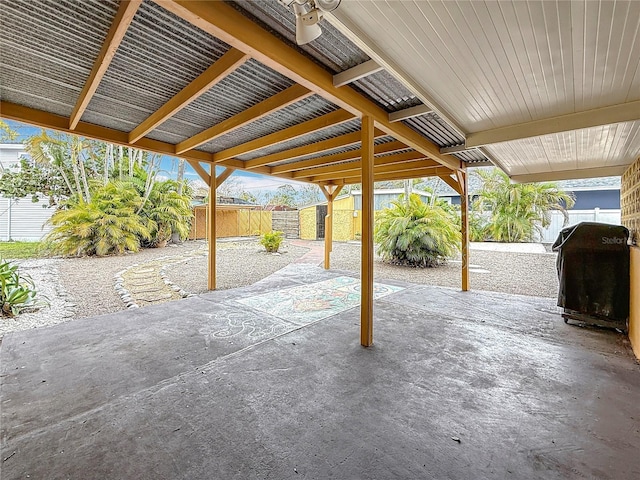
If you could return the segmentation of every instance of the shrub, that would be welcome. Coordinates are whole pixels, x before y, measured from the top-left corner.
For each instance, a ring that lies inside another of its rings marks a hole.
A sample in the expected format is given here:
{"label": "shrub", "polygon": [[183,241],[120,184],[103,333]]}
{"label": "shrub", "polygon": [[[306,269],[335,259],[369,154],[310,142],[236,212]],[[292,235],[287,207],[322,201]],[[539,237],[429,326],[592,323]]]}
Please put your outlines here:
{"label": "shrub", "polygon": [[284,232],[278,231],[273,231],[269,233],[264,233],[261,237],[260,242],[265,248],[267,252],[272,253],[277,252],[284,238]]}
{"label": "shrub", "polygon": [[152,221],[144,221],[136,212],[142,200],[131,185],[121,182],[111,182],[96,191],[90,202],[69,202],[66,209],[57,211],[48,221],[55,227],[44,239],[48,247],[53,253],[65,255],[95,255],[102,256],[114,254],[121,254],[125,251],[138,251],[140,247],[140,239],[150,239],[150,229],[156,226]]}
{"label": "shrub", "polygon": [[2,316],[14,316],[28,309],[36,309],[46,305],[46,302],[36,298],[37,293],[32,280],[27,276],[18,274],[18,266],[6,261],[0,259],[0,301],[1,307],[0,311]]}
{"label": "shrub", "polygon": [[411,194],[407,203],[401,195],[399,200],[392,202],[392,206],[382,211],[377,218],[374,239],[378,247],[378,251],[384,261],[404,265],[419,267],[434,267],[444,262],[455,254],[459,248],[460,236],[459,228],[454,217],[437,204],[429,205],[424,204],[416,194]]}

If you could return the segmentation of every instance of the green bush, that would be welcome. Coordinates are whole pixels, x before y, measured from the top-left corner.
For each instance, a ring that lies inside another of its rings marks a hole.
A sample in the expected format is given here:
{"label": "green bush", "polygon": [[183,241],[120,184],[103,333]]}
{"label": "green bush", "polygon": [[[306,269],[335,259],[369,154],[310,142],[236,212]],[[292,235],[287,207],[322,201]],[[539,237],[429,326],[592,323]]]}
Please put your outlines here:
{"label": "green bush", "polygon": [[0,259],[0,303],[1,307],[0,311],[2,316],[14,316],[28,309],[36,309],[46,305],[46,302],[36,298],[37,293],[30,277],[18,274],[18,266],[6,261]]}
{"label": "green bush", "polygon": [[376,221],[376,227],[374,239],[378,247],[378,251],[384,261],[402,265],[407,265],[417,267],[433,267],[443,263],[458,251],[460,240],[460,232],[455,218],[438,204],[430,205],[424,204],[416,194],[411,194],[407,203],[401,195],[399,200],[392,202],[392,206],[380,212]]}
{"label": "green bush", "polygon": [[267,252],[272,253],[277,252],[284,238],[284,232],[278,231],[271,231],[273,232],[263,234],[260,239],[260,243],[264,246]]}
{"label": "green bush", "polygon": [[44,239],[51,252],[64,255],[95,255],[102,256],[123,253],[127,250],[137,252],[140,247],[140,239],[147,239],[151,237],[150,231],[155,223],[145,221],[135,210],[141,205],[142,200],[133,186],[123,182],[111,182],[95,191],[90,202],[69,202],[65,209],[59,210],[48,221],[54,228]]}

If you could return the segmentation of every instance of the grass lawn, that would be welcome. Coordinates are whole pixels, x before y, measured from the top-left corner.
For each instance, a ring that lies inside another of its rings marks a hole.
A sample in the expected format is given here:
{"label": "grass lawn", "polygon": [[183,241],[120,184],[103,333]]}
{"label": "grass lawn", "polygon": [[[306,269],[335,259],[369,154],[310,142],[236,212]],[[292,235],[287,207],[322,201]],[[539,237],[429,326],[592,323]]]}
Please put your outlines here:
{"label": "grass lawn", "polygon": [[1,241],[0,244],[0,257],[4,259],[31,258],[39,256],[39,251],[41,246],[39,242]]}

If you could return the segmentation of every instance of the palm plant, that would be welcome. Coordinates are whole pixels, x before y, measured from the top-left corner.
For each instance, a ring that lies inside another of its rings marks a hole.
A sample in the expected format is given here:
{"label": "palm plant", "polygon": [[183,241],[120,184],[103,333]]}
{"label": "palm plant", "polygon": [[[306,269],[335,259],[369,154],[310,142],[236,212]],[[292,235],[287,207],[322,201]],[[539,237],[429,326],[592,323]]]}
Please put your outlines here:
{"label": "palm plant", "polygon": [[518,184],[512,184],[505,173],[497,169],[491,170],[479,170],[477,174],[482,182],[482,187],[474,204],[474,212],[481,215],[485,211],[490,211],[490,219],[485,228],[485,234],[495,241],[504,242],[516,242],[531,241],[536,231],[540,232],[551,223],[551,211],[561,211],[567,224],[568,220],[567,208],[571,208],[574,204],[574,197],[559,189],[556,183]]}
{"label": "palm plant", "polygon": [[402,195],[398,200],[392,202],[390,207],[380,212],[376,221],[376,228],[374,238],[383,260],[398,264],[420,267],[433,267],[445,262],[447,258],[453,257],[459,248],[460,232],[456,220],[451,213],[442,208],[437,202],[431,205],[424,204],[418,195],[411,194],[407,203]]}
{"label": "palm plant", "polygon": [[150,246],[160,246],[166,243],[171,237],[172,233],[177,233],[182,238],[186,238],[189,232],[192,213],[189,195],[178,194],[179,183],[172,180],[167,180],[160,182],[155,182],[144,202],[139,209],[139,213],[150,222]]}
{"label": "palm plant", "polygon": [[49,249],[54,253],[65,255],[99,255],[122,254],[127,250],[137,252],[140,247],[140,239],[151,239],[150,229],[157,227],[153,221],[144,221],[136,211],[140,207],[142,200],[133,186],[124,182],[110,182],[106,185],[98,187],[94,192],[89,202],[71,200],[66,204],[64,209],[58,210],[49,221],[55,227],[44,239]]}

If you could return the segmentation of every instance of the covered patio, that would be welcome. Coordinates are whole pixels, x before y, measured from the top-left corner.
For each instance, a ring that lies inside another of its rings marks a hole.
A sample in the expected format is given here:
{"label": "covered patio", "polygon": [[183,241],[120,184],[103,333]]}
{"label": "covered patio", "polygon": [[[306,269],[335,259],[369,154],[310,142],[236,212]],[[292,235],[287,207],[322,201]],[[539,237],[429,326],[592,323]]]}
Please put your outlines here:
{"label": "covered patio", "polygon": [[192,479],[197,478],[241,479],[328,478],[380,479],[411,478],[632,479],[640,474],[638,415],[640,376],[624,335],[566,326],[560,319],[552,299],[460,291],[386,281],[376,285],[376,346],[365,350],[358,345],[357,280],[346,273],[298,263],[250,287],[209,293],[177,302],[67,323],[56,327],[9,335],[2,341],[2,478]]}
{"label": "covered patio", "polygon": [[[296,45],[296,15],[280,1],[38,1],[3,1],[0,19],[0,117],[187,160],[210,188],[209,293],[174,303],[5,336],[0,347],[2,408],[2,474],[8,478],[422,478],[634,478],[640,475],[639,371],[625,335],[564,326],[552,300],[469,291],[467,171],[470,166],[496,165],[517,181],[535,181],[623,174],[623,222],[637,235],[640,222],[640,132],[639,3],[633,1],[591,2],[345,1],[321,21],[322,34],[310,43]],[[323,267],[295,265],[249,288],[216,292],[216,188],[238,169],[317,184],[328,200]],[[462,291],[384,281],[375,284],[373,274],[373,181],[417,178],[437,176],[461,194]],[[362,268],[358,278],[331,269],[332,203],[344,185],[361,183],[363,195]],[[640,253],[632,246],[631,344],[640,356]]]}

